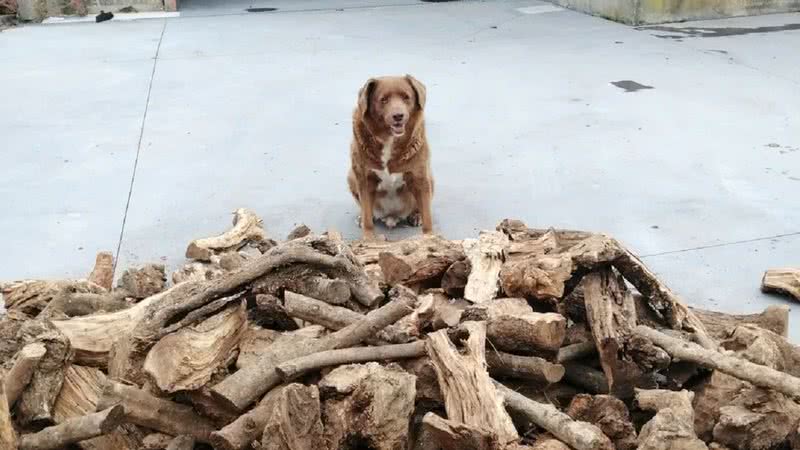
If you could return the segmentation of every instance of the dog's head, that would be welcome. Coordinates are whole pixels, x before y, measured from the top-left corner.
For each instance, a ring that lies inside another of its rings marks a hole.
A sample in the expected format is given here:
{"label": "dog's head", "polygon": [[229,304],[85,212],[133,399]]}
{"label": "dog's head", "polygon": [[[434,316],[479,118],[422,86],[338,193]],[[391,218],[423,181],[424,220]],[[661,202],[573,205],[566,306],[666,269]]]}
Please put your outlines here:
{"label": "dog's head", "polygon": [[406,133],[409,123],[413,123],[424,109],[426,97],[426,90],[423,84],[410,75],[402,77],[388,77],[372,78],[368,80],[359,92],[358,105],[358,112],[364,120],[369,120],[377,127],[377,131],[396,137],[401,137]]}

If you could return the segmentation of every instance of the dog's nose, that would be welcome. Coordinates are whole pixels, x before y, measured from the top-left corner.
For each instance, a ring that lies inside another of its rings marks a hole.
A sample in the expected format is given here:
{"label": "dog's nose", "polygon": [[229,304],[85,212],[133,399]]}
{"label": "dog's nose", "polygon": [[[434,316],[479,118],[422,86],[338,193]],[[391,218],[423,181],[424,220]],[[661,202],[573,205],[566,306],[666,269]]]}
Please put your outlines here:
{"label": "dog's nose", "polygon": [[394,120],[398,122],[403,120],[404,116],[403,112],[398,114],[395,114],[392,116]]}

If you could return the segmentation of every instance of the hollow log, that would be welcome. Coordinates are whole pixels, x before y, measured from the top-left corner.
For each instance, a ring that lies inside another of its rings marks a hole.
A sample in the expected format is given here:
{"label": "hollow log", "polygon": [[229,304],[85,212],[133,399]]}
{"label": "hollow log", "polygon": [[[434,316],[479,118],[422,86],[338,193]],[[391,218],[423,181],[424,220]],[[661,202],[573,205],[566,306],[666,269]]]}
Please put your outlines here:
{"label": "hollow log", "polygon": [[707,445],[694,434],[694,413],[692,407],[693,393],[685,390],[678,392],[663,390],[644,390],[636,389],[636,400],[640,408],[656,412],[655,416],[643,426],[638,438],[639,450],[707,450]]}
{"label": "hollow log", "polygon": [[734,315],[713,311],[704,310],[696,308],[690,308],[692,311],[705,326],[710,336],[718,341],[728,338],[732,332],[737,326],[745,324],[752,324],[770,331],[784,337],[788,337],[789,306],[769,306],[763,312],[755,314],[739,315]]}
{"label": "hollow log", "polygon": [[20,395],[30,382],[36,369],[46,352],[46,347],[40,343],[33,343],[25,346],[17,353],[13,365],[4,376],[5,393],[9,410],[13,407]]}
{"label": "hollow log", "polygon": [[118,288],[124,290],[132,297],[136,299],[143,299],[159,293],[163,291],[166,285],[166,277],[165,266],[162,264],[147,264],[139,268],[128,268],[122,274],[118,283]]}
{"label": "hollow log", "polygon": [[762,279],[761,289],[765,292],[776,292],[782,294],[792,296],[795,300],[800,300],[800,269],[796,268],[783,268],[781,269],[770,269],[766,271]]}
{"label": "hollow log", "polygon": [[429,439],[435,442],[438,448],[442,450],[496,450],[500,447],[497,441],[497,437],[489,431],[482,428],[467,425],[462,423],[444,419],[429,411],[423,418],[423,429]]}
{"label": "hollow log", "polygon": [[98,252],[96,256],[96,261],[93,269],[87,278],[88,281],[97,285],[108,291],[112,290],[114,271],[114,258],[112,252]]}
{"label": "hollow log", "polygon": [[186,251],[186,257],[192,259],[204,261],[209,261],[211,256],[215,254],[230,250],[236,250],[249,242],[256,242],[264,240],[266,236],[261,219],[251,210],[244,208],[239,208],[234,212],[233,227],[221,234],[216,236],[192,241],[189,245]]}
{"label": "hollow log", "polygon": [[596,424],[605,435],[609,437],[617,450],[635,450],[637,446],[637,435],[627,407],[622,401],[612,396],[579,394],[573,398],[566,412],[571,417],[575,420]]}
{"label": "hollow log", "polygon": [[111,432],[123,422],[124,416],[124,408],[120,405],[116,405],[102,411],[68,419],[57,425],[48,427],[36,433],[21,435],[19,445],[20,450],[53,450],[62,448],[67,445],[85,440]]}
{"label": "hollow log", "polygon": [[504,251],[508,244],[508,238],[504,233],[496,232],[481,232],[477,240],[469,239],[463,241],[462,245],[471,267],[464,293],[465,299],[478,304],[487,302],[495,298],[499,289],[499,274],[505,258]]}

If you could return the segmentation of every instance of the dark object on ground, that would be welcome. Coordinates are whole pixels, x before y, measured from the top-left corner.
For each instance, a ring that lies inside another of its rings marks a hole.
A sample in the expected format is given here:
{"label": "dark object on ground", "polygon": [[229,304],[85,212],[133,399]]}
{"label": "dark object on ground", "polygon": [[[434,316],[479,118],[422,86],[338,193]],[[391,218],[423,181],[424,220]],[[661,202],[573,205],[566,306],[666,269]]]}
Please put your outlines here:
{"label": "dark object on ground", "polygon": [[96,22],[98,23],[110,20],[114,17],[113,13],[109,12],[102,11],[96,17]]}

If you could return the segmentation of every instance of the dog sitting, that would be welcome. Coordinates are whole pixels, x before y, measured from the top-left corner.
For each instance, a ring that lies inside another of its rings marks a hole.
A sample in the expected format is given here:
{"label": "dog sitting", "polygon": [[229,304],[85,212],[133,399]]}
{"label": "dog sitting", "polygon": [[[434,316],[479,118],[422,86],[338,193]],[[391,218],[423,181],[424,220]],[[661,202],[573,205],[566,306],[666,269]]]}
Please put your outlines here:
{"label": "dog sitting", "polygon": [[432,233],[432,221],[431,204],[434,185],[430,167],[430,153],[425,131],[423,113],[426,100],[426,87],[409,74],[403,77],[383,77],[369,79],[359,92],[357,105],[353,114],[353,139],[351,145],[351,168],[348,175],[349,188],[360,208],[360,222],[365,239],[374,238],[374,221],[379,220],[390,228],[404,222],[414,226],[422,225],[423,234]]}

